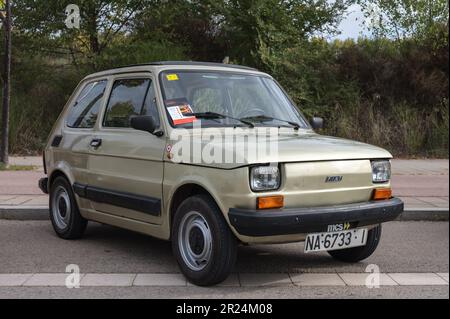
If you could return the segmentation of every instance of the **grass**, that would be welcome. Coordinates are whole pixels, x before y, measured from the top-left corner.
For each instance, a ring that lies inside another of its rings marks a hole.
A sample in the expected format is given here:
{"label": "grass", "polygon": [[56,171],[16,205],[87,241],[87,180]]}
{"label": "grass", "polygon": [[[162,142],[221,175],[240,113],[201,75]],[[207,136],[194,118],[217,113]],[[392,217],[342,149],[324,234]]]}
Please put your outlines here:
{"label": "grass", "polygon": [[36,169],[37,168],[36,166],[28,165],[9,165],[7,167],[4,163],[0,163],[0,171],[32,171]]}

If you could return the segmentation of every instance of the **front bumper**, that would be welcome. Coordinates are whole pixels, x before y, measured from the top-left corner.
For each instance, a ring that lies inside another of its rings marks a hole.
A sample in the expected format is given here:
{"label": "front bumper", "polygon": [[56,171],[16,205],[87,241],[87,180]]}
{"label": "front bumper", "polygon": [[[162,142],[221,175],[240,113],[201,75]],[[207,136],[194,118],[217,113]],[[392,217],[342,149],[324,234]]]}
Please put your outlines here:
{"label": "front bumper", "polygon": [[349,223],[352,228],[378,224],[385,222],[394,220],[403,212],[404,206],[403,202],[399,198],[394,198],[389,200],[334,206],[307,208],[279,209],[275,210],[250,210],[233,208],[229,210],[228,216],[231,224],[240,235],[255,237],[300,234],[319,232],[326,232],[329,225]]}

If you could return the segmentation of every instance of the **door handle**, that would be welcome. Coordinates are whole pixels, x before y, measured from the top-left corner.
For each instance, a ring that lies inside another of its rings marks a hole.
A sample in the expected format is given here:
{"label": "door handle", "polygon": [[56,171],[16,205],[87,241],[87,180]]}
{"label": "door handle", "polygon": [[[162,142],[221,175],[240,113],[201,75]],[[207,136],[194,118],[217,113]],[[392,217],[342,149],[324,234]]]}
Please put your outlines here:
{"label": "door handle", "polygon": [[90,146],[94,148],[96,148],[100,147],[102,143],[102,139],[96,139],[98,138],[94,139],[90,142]]}

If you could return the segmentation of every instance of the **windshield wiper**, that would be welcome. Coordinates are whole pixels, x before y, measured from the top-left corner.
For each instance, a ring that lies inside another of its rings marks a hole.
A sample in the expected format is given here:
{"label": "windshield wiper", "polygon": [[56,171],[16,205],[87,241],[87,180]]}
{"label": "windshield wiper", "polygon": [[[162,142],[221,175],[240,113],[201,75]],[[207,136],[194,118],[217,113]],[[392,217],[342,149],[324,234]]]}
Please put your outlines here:
{"label": "windshield wiper", "polygon": [[298,123],[290,121],[272,117],[262,115],[259,116],[247,117],[240,120],[255,121],[263,122],[275,120],[289,124],[294,127],[295,130],[299,130],[300,126]]}
{"label": "windshield wiper", "polygon": [[251,128],[254,128],[255,125],[251,122],[244,119],[241,119],[233,117],[223,114],[212,112],[200,112],[194,113],[196,112],[192,113],[187,113],[183,115],[188,116],[195,116],[196,118],[205,119],[221,119],[228,118],[233,120],[238,121],[247,125]]}

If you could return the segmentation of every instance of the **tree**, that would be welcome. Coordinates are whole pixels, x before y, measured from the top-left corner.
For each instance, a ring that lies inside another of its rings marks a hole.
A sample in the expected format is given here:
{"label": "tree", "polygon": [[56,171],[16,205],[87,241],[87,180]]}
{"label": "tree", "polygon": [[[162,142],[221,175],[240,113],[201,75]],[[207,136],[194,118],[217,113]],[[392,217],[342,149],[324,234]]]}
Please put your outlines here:
{"label": "tree", "polygon": [[73,63],[77,65],[78,59],[91,58],[99,55],[109,46],[114,43],[117,36],[128,32],[132,20],[136,14],[148,1],[144,0],[80,0],[76,2],[80,9],[81,23],[80,29],[70,29],[65,24],[66,17],[65,12],[66,7],[74,1],[68,0],[48,0],[44,1],[24,0],[15,0],[13,9],[16,13],[15,24],[21,36],[27,38],[28,48],[32,46],[33,50],[70,55]]}
{"label": "tree", "polygon": [[169,42],[180,45],[191,59],[199,61],[221,61],[227,53],[225,43],[222,38],[222,31],[219,27],[218,20],[219,15],[218,4],[222,0],[153,0],[150,4],[146,1],[147,4],[135,18],[133,23],[134,35],[137,41],[146,42],[150,41]]}
{"label": "tree", "polygon": [[253,64],[264,69],[270,62],[271,57],[275,57],[284,50],[298,45],[309,38],[322,33],[334,33],[345,12],[351,1],[343,0],[328,1],[320,0],[228,0],[220,2],[219,15],[219,23],[225,34],[225,38],[229,47],[231,57],[238,61],[249,64]]}
{"label": "tree", "polygon": [[9,159],[8,153],[9,147],[8,139],[9,140],[9,122],[10,100],[11,61],[11,30],[12,26],[11,7],[10,0],[6,0],[4,3],[0,3],[0,9],[4,8],[4,10],[0,16],[0,22],[2,23],[4,30],[5,43],[4,66],[4,72],[2,77],[3,81],[3,94],[2,117],[2,133],[0,153],[0,161],[7,165],[8,165]]}
{"label": "tree", "polygon": [[222,61],[225,56],[229,56],[232,62],[245,64],[264,68],[268,63],[268,57],[273,56],[285,48],[294,46],[310,37],[323,32],[334,32],[351,0],[336,0],[332,1],[320,0],[176,0],[169,1],[156,0],[153,6],[147,6],[135,20],[136,26],[135,33],[139,36],[146,38],[152,37],[167,38],[174,42],[184,44],[190,56],[197,60]]}
{"label": "tree", "polygon": [[369,0],[358,0],[367,19],[368,25],[374,36],[379,37],[387,37],[396,39],[400,41],[406,38],[426,39],[433,36],[437,33],[444,29],[448,29],[449,5],[447,0]]}

